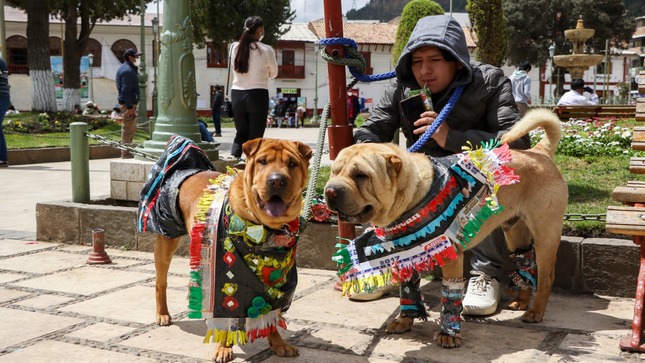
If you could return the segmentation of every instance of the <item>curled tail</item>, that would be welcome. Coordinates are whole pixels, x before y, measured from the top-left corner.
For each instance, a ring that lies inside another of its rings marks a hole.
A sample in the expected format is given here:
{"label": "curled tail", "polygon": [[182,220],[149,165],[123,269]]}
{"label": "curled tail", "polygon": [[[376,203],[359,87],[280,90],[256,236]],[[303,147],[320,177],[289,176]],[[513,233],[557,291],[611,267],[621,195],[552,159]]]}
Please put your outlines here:
{"label": "curled tail", "polygon": [[533,109],[528,111],[520,121],[514,125],[508,133],[504,134],[501,138],[502,143],[509,143],[520,138],[538,127],[543,127],[547,135],[532,149],[543,149],[553,158],[559,142],[561,138],[561,123],[558,117],[552,112],[546,109]]}

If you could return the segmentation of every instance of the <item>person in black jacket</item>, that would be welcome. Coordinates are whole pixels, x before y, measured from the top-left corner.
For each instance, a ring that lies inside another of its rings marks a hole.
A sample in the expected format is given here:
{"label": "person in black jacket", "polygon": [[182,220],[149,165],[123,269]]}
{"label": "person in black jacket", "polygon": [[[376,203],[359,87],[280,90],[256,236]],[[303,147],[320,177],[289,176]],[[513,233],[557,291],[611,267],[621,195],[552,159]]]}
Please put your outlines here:
{"label": "person in black jacket", "polygon": [[[122,110],[123,118],[121,137],[122,142],[127,145],[132,143],[133,138],[136,131],[136,110],[139,100],[139,85],[138,68],[139,58],[142,53],[133,48],[129,48],[123,53],[124,63],[118,69],[116,75],[116,85],[118,93],[118,102]],[[133,156],[129,151],[121,150],[121,158],[133,158]]]}
{"label": "person in black jacket", "polygon": [[6,167],[9,165],[8,160],[8,152],[6,142],[3,131],[2,124],[4,120],[5,114],[11,105],[9,84],[8,79],[8,67],[5,61],[0,57],[0,167]]}
{"label": "person in black jacket", "polygon": [[221,130],[221,108],[223,104],[224,100],[222,90],[222,86],[216,84],[214,88],[215,90],[212,106],[212,117],[215,129],[215,133],[214,136],[218,137],[222,137]]}
{"label": "person in black jacket", "polygon": [[[407,139],[408,147],[418,140],[430,126],[455,92],[458,87],[463,87],[463,92],[456,102],[452,110],[430,139],[419,151],[434,157],[446,156],[462,152],[464,146],[478,147],[483,142],[498,139],[512,127],[520,118],[517,106],[514,100],[510,81],[499,68],[483,63],[471,61],[462,27],[455,19],[448,15],[427,16],[418,21],[397,63],[395,80],[388,85],[384,95],[365,123],[354,132],[354,142],[391,142],[400,128]],[[471,250],[474,254],[471,263],[473,277],[469,280],[467,292],[463,300],[463,315],[487,315],[495,312],[500,299],[500,281],[506,250],[505,240],[501,229],[497,229]],[[412,90],[429,90],[433,107],[430,111],[418,110],[414,119],[406,119],[400,102],[410,96]],[[526,136],[508,145],[516,149],[529,149],[531,140]],[[354,296],[358,300],[369,300],[381,297],[385,291],[378,291],[368,296]]]}

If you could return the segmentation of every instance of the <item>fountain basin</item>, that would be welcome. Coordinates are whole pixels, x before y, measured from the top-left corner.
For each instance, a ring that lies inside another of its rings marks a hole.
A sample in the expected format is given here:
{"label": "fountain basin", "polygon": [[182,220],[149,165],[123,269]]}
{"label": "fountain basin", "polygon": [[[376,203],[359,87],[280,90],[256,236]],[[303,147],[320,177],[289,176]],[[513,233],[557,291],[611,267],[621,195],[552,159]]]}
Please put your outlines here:
{"label": "fountain basin", "polygon": [[590,38],[594,35],[595,31],[595,29],[582,28],[579,28],[575,29],[571,29],[565,30],[564,35],[565,33],[565,38],[569,39],[573,41],[584,41]]}
{"label": "fountain basin", "polygon": [[572,54],[570,55],[560,55],[554,56],[554,61],[557,66],[566,67],[566,68],[575,67],[582,67],[586,68],[597,65],[602,61],[603,57],[602,55],[594,54]]}

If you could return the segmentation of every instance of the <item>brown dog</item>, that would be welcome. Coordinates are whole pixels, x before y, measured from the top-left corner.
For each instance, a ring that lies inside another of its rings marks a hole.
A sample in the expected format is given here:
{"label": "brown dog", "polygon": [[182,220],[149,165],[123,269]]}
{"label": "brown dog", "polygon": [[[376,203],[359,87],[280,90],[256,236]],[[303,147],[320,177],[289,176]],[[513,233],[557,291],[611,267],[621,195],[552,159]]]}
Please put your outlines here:
{"label": "brown dog", "polygon": [[[543,318],[554,278],[556,255],[561,237],[562,226],[568,195],[567,185],[553,161],[553,157],[561,136],[560,120],[552,113],[545,110],[536,110],[530,112],[500,139],[502,143],[511,143],[541,125],[546,131],[546,135],[534,148],[527,150],[511,150],[512,162],[507,164],[520,178],[519,183],[501,186],[496,195],[503,210],[485,221],[477,235],[467,243],[467,248],[472,248],[495,229],[502,226],[510,253],[527,249],[533,242],[537,259],[537,291],[533,305],[529,308],[531,289],[521,289],[517,296],[509,305],[510,310],[527,310],[521,319],[525,322],[540,322]],[[340,219],[349,223],[363,223],[370,222],[377,226],[389,227],[402,216],[406,219],[414,206],[418,206],[433,187],[433,174],[437,167],[436,161],[422,154],[409,153],[392,144],[357,144],[342,150],[333,164],[330,178],[325,188],[325,198],[330,209],[337,212]],[[449,282],[454,282],[451,292],[463,293],[463,258],[464,246],[453,242],[456,258],[445,262],[443,269],[444,286]],[[443,322],[441,331],[437,336],[437,343],[443,347],[457,347],[461,345],[460,326],[461,299],[451,301],[460,306],[451,321],[457,324],[456,334],[449,334],[443,324],[450,326],[451,322]],[[414,318],[406,317],[402,306],[401,315],[386,327],[388,333],[401,333],[409,330]],[[444,302],[442,313],[447,307]]]}
{"label": "brown dog", "polygon": [[[239,173],[230,184],[229,193],[229,202],[232,209],[237,216],[256,225],[262,225],[271,230],[279,230],[292,221],[297,220],[301,210],[302,194],[307,183],[309,160],[313,152],[305,143],[270,139],[256,139],[246,142],[242,147],[247,158],[245,170]],[[157,234],[154,253],[156,274],[156,323],[163,326],[170,325],[172,320],[168,309],[166,297],[167,275],[172,258],[179,245],[180,237],[172,238]],[[198,203],[210,181],[217,178],[220,174],[211,170],[199,172],[182,181],[176,200],[187,231],[191,231],[198,211]],[[285,342],[277,331],[273,330],[267,337],[270,347],[277,355],[291,357],[298,356],[297,348]],[[229,362],[232,358],[232,345],[217,343],[213,359],[217,362]],[[217,279],[226,277],[217,275]],[[216,243],[222,243],[220,238]]]}

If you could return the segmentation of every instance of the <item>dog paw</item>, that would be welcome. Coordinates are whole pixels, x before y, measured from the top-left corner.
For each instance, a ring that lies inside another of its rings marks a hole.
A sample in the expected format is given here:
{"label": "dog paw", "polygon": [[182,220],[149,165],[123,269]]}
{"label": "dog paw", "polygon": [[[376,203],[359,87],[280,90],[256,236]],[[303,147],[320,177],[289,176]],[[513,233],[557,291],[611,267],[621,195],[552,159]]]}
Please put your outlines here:
{"label": "dog paw", "polygon": [[532,310],[528,310],[530,311],[525,312],[523,316],[522,317],[522,321],[526,323],[538,323],[542,321],[544,316],[544,312],[539,312]]}
{"label": "dog paw", "polygon": [[457,348],[461,346],[462,344],[462,339],[460,335],[452,336],[439,332],[438,331],[435,335],[435,340],[438,345],[444,348]]}
{"label": "dog paw", "polygon": [[413,319],[405,317],[399,317],[390,323],[389,323],[385,330],[387,334],[388,333],[400,334],[411,330],[411,326],[413,325]]}
{"label": "dog paw", "polygon": [[232,360],[233,358],[233,350],[232,346],[230,347],[218,344],[215,349],[215,352],[213,357],[212,360],[217,363],[226,363]]}
{"label": "dog paw", "polygon": [[515,299],[509,303],[507,307],[511,310],[526,310],[528,307],[529,303],[522,301],[518,299]]}
{"label": "dog paw", "polygon": [[172,324],[172,319],[170,315],[164,314],[157,314],[156,319],[156,321],[157,325],[164,326],[168,326]]}
{"label": "dog paw", "polygon": [[280,344],[275,344],[271,345],[271,349],[274,353],[280,357],[298,357],[299,355],[298,349],[296,347],[285,342],[284,342]]}

